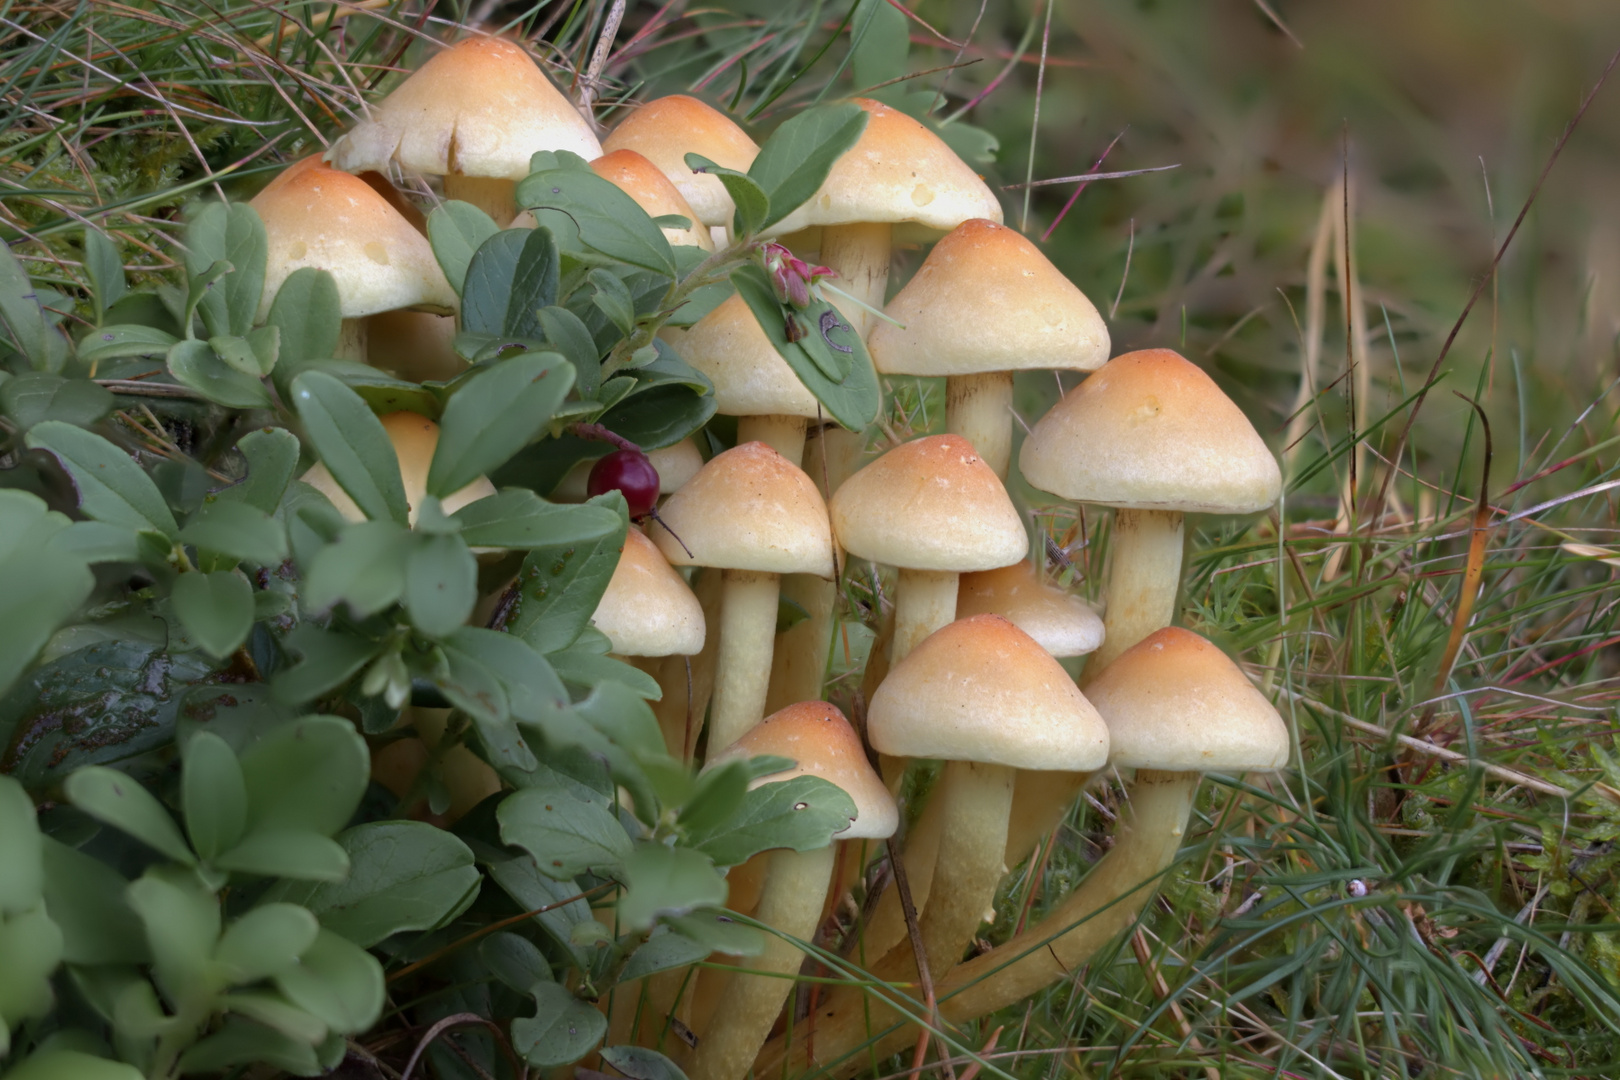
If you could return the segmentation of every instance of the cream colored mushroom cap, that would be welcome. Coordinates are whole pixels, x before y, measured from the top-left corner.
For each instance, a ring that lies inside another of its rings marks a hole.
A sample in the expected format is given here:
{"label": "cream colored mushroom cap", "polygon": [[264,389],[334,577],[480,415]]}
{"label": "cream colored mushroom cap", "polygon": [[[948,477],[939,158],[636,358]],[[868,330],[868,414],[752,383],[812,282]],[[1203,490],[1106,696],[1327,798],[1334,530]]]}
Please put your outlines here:
{"label": "cream colored mushroom cap", "polygon": [[898,807],[880,777],[871,767],[860,738],[838,708],[821,700],[794,704],[769,715],[711,760],[706,769],[733,760],[766,755],[785,757],[797,762],[793,768],[756,779],[749,785],[752,789],[806,775],[817,776],[840,787],[855,803],[857,814],[849,828],[836,834],[836,839],[882,839],[891,836],[898,827]]}
{"label": "cream colored mushroom cap", "polygon": [[701,651],[705,637],[705,622],[700,603],[688,585],[638,527],[630,527],[617,566],[590,622],[610,639],[613,652],[627,656],[693,655]]}
{"label": "cream colored mushroom cap", "polygon": [[1093,304],[1031,242],[1015,230],[990,220],[974,219],[960,225],[937,243],[916,273],[884,310],[891,321],[878,320],[867,341],[876,369],[881,373],[944,376],[1032,369],[1094,370],[1107,362],[1110,334]]}
{"label": "cream colored mushroom cap", "polygon": [[1153,348],[1116,357],[1070,392],[1037,423],[1022,445],[1019,467],[1030,484],[1059,497],[1132,509],[1237,514],[1258,512],[1276,502],[1282,484],[1278,463],[1245,416],[1202,370],[1173,351]]}
{"label": "cream colored mushroom cap", "polygon": [[497,37],[468,38],[434,55],[393,90],[364,121],[336,141],[326,156],[339,168],[355,172],[372,169],[384,172],[391,161],[410,173],[441,176],[452,174],[518,181],[528,175],[531,156],[538,151],[570,151],[588,160],[601,156],[601,148],[588,123],[520,46]]}
{"label": "cream colored mushroom cap", "polygon": [[1160,629],[1120,655],[1089,684],[1086,693],[1108,724],[1112,744],[1111,763],[1121,766],[1169,771],[1271,771],[1285,767],[1291,744],[1286,724],[1273,706],[1228,656],[1201,636],[1179,627]]}
{"label": "cream colored mushroom cap", "polygon": [[960,619],[980,614],[1000,614],[1025,632],[1054,657],[1075,657],[1095,651],[1104,641],[1104,626],[1101,618],[1086,602],[1064,590],[1042,582],[1029,561],[1025,560],[1007,567],[961,575],[955,617]]}
{"label": "cream colored mushroom cap", "polygon": [[839,159],[815,196],[772,227],[773,234],[782,235],[816,225],[915,222],[936,230],[949,230],[972,218],[1003,219],[1000,204],[984,181],[927,127],[906,114],[875,101],[858,98],[853,101],[869,114],[869,122],[856,144]]}
{"label": "cream colored mushroom cap", "polygon": [[948,434],[922,438],[901,444],[860,469],[837,490],[830,503],[833,527],[840,544],[858,557],[902,568],[963,573],[1010,565],[1028,553],[1028,539],[1021,519],[996,474],[961,436]]}
{"label": "cream colored mushroom cap", "polygon": [[633,150],[645,156],[667,176],[707,226],[731,226],[735,205],[716,175],[694,173],[684,160],[687,153],[697,153],[725,168],[746,172],[759,152],[758,144],[724,114],[691,96],[673,95],[653,100],[632,110],[603,141],[604,151]]}
{"label": "cream colored mushroom cap", "polygon": [[697,247],[709,251],[714,251],[713,240],[696,213],[672,182],[650,160],[633,150],[623,149],[608,153],[590,162],[592,170],[626,192],[651,217],[676,215],[687,218],[691,224],[686,228],[663,227],[662,231],[669,243]]}
{"label": "cream colored mushroom cap", "polygon": [[343,318],[359,318],[385,311],[415,307],[428,308],[442,313],[456,310],[458,300],[438,264],[428,240],[367,183],[356,176],[323,165],[316,156],[294,163],[249,202],[264,222],[267,239],[267,273],[257,318],[263,320],[285,279],[298,269],[309,267],[330,271],[335,281]]}
{"label": "cream colored mushroom cap", "polygon": [[654,540],[673,565],[696,565],[770,573],[805,573],[831,579],[834,573],[832,541],[825,502],[808,476],[763,442],[747,442],[715,456],[659,510],[665,527],[655,526]]}
{"label": "cream colored mushroom cap", "polygon": [[685,331],[669,327],[662,333],[682,359],[711,380],[719,413],[738,416],[785,415],[817,418],[819,403],[769,341],[744,299],[735,293]]}
{"label": "cream colored mushroom cap", "polygon": [[[439,436],[439,425],[417,413],[402,411],[381,416],[380,420],[391,441],[398,459],[408,510],[408,524],[415,526],[425,494],[427,478]],[[332,476],[324,464],[317,463],[300,478],[323,493],[346,520],[357,523],[366,520],[364,514]],[[444,499],[441,505],[444,513],[450,514],[475,501],[496,493],[494,486],[487,478],[481,477]]]}
{"label": "cream colored mushroom cap", "polygon": [[1033,770],[1091,771],[1103,767],[1109,756],[1109,732],[1101,717],[1059,664],[1029,636],[1001,616],[986,613],[955,621],[924,639],[889,674],[872,697],[868,714],[868,735],[874,747],[890,755],[986,762]]}

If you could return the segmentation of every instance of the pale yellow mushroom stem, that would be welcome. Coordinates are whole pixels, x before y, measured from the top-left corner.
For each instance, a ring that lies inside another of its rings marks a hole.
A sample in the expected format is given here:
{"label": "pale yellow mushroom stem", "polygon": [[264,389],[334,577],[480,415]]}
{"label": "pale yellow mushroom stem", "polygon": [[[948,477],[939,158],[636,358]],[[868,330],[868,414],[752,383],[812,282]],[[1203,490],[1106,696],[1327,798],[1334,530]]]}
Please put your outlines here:
{"label": "pale yellow mushroom stem", "polygon": [[806,437],[806,419],[799,416],[773,414],[738,417],[738,444],[754,441],[763,442],[797,467],[803,459]]}
{"label": "pale yellow mushroom stem", "polygon": [[1011,372],[989,372],[977,374],[950,376],[946,382],[946,431],[964,437],[971,443],[982,460],[1005,482],[1009,473],[1012,442],[1013,376]]}
{"label": "pale yellow mushroom stem", "polygon": [[519,212],[515,202],[516,183],[510,179],[465,176],[457,174],[448,174],[442,179],[445,199],[468,202],[490,216],[500,228],[507,228]]}
{"label": "pale yellow mushroom stem", "polygon": [[779,574],[726,569],[723,575],[723,592],[715,682],[709,726],[708,753],[710,757],[723,750],[763,718],[778,614]]}

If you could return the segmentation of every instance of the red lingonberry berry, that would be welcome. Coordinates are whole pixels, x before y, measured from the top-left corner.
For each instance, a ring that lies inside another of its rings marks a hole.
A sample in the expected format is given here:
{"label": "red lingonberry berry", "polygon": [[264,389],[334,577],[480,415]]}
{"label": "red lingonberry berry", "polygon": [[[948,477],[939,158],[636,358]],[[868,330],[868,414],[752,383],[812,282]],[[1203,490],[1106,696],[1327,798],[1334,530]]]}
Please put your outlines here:
{"label": "red lingonberry berry", "polygon": [[592,468],[587,481],[587,493],[593,497],[614,490],[620,491],[626,500],[631,518],[639,518],[653,512],[660,490],[660,479],[658,473],[646,455],[637,450],[616,450],[599,459]]}

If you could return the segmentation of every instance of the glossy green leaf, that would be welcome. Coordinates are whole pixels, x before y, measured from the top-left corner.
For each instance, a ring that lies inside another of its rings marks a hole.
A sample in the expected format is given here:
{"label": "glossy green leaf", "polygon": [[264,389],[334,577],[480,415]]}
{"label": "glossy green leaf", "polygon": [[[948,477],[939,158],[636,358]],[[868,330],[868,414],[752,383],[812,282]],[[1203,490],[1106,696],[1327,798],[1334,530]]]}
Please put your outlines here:
{"label": "glossy green leaf", "polygon": [[707,829],[691,831],[687,842],[722,866],[737,865],[758,852],[779,847],[807,851],[825,847],[854,820],[856,812],[852,799],[840,788],[818,777],[802,776],[790,780],[764,784],[747,793],[738,809]]}
{"label": "glossy green leaf", "polygon": [[257,377],[243,373],[225,362],[207,341],[194,339],[178,342],[167,353],[167,367],[177,381],[215,403],[226,407],[248,409],[270,407],[271,399],[267,388]]}
{"label": "glossy green leaf", "polygon": [[58,628],[71,617],[89,597],[94,587],[94,578],[82,556],[63,549],[53,542],[49,547],[32,547],[14,552],[0,560],[0,693],[6,692],[27,669]]}
{"label": "glossy green leaf", "polygon": [[41,422],[49,420],[61,421],[79,427],[91,426],[113,410],[116,404],[114,396],[102,387],[87,379],[71,379],[45,372],[26,372],[0,383],[0,409],[19,431],[26,431]]}
{"label": "glossy green leaf", "polygon": [[537,312],[556,303],[560,281],[560,255],[554,238],[549,229],[541,227],[529,231],[520,251],[510,284],[501,333],[519,338],[538,338],[543,332]]}
{"label": "glossy green leaf", "polygon": [[648,929],[659,917],[681,915],[702,907],[723,905],[727,894],[726,882],[706,855],[690,848],[671,848],[659,843],[645,842],[637,845],[624,865],[623,876],[627,889],[619,896],[618,907],[621,923],[629,929]]}
{"label": "glossy green leaf", "polygon": [[739,922],[724,911],[711,908],[669,918],[668,925],[685,937],[701,943],[710,951],[740,956],[752,956],[763,952],[766,944],[766,934]]}
{"label": "glossy green leaf", "polygon": [[223,739],[209,731],[195,733],[185,746],[181,790],[181,802],[187,830],[193,847],[203,860],[212,859],[235,844],[241,837],[246,825],[247,797],[245,784],[236,754]]}
{"label": "glossy green leaf", "polygon": [[[503,338],[509,336],[509,315],[513,314],[522,319],[522,308],[515,303],[519,268],[533,243],[531,261],[549,252],[554,259],[557,254],[549,230],[503,230],[490,235],[474,253],[467,267],[460,318],[463,332]],[[555,287],[545,304],[537,304],[535,310],[554,301]]]}
{"label": "glossy green leaf", "polygon": [[48,509],[45,502],[33,493],[14,488],[0,488],[0,560],[17,552],[32,550],[55,542],[72,523],[65,515]]}
{"label": "glossy green leaf", "polygon": [[311,623],[301,623],[285,640],[284,645],[291,653],[303,657],[298,664],[277,674],[273,684],[277,699],[294,704],[307,702],[342,685],[378,654],[382,647],[380,643],[346,633],[327,631]]}
{"label": "glossy green leaf", "polygon": [[907,74],[907,59],[909,51],[909,23],[905,15],[884,0],[860,0],[850,25],[852,76],[857,92],[864,94]]}
{"label": "glossy green leaf", "polygon": [[254,620],[253,588],[238,571],[218,571],[211,573],[185,573],[176,578],[171,596],[175,612],[188,635],[209,654],[218,658],[229,656],[245,642]]}
{"label": "glossy green leaf", "polygon": [[226,969],[226,976],[232,983],[243,984],[278,975],[299,962],[299,957],[314,943],[320,928],[316,917],[304,908],[291,903],[272,902],[260,904],[226,927],[215,949],[214,958]]}
{"label": "glossy green leaf", "polygon": [[736,209],[732,225],[735,235],[740,238],[753,236],[762,228],[768,219],[770,204],[768,195],[755,178],[745,173],[725,168],[700,154],[687,153],[684,160],[694,173],[707,173],[717,177],[732,199]]}
{"label": "glossy green leaf", "polygon": [[315,914],[323,926],[366,949],[399,932],[432,930],[458,915],[475,897],[481,878],[467,845],[451,833],[419,821],[383,821],[351,827],[336,838],[348,855],[351,870],[343,881],[323,884],[284,883],[273,889],[270,897],[303,905]]}
{"label": "glossy green leaf", "polygon": [[[24,1020],[45,1016],[50,1011],[54,1000],[49,977],[59,964],[62,951],[62,934],[46,914],[43,904],[37,904],[33,907],[0,921],[0,955],[6,962],[0,965],[0,1031],[5,1031]],[[0,1036],[0,1048],[5,1040]]]}
{"label": "glossy green leaf", "polygon": [[[540,211],[550,208],[562,212],[577,230],[581,243],[607,257],[671,277],[675,274],[674,256],[662,231],[631,197],[609,181],[590,171],[562,168],[533,173],[517,185],[518,205]],[[547,216],[537,211],[536,216],[545,225]]]}
{"label": "glossy green leaf", "polygon": [[571,942],[572,927],[581,923],[594,920],[588,902],[577,898],[582,890],[574,881],[554,879],[540,872],[537,861],[529,854],[514,855],[502,848],[486,846],[480,849],[479,859],[487,866],[491,879],[524,911],[538,911],[533,920],[559,947],[571,953],[582,966],[588,960]]}
{"label": "glossy green leaf", "polygon": [[195,873],[156,866],[126,888],[128,902],[142,922],[159,984],[171,1000],[186,1000],[200,993],[212,982],[212,954],[221,929],[218,898],[198,881]]}
{"label": "glossy green leaf", "polygon": [[688,386],[664,383],[632,394],[601,417],[602,424],[646,450],[661,449],[675,444],[695,433],[715,415],[718,402],[711,396],[694,393]]}
{"label": "glossy green leaf", "polygon": [[537,985],[554,981],[550,966],[536,945],[518,934],[503,931],[491,934],[479,944],[479,957],[494,976],[517,993],[528,994]]}
{"label": "glossy green leaf", "polygon": [[264,327],[251,333],[257,338],[222,335],[209,338],[207,344],[217,358],[227,367],[256,381],[269,373],[274,364],[278,348],[276,327]]}
{"label": "glossy green leaf", "polygon": [[0,245],[0,306],[0,333],[4,333],[4,343],[27,359],[36,370],[43,370],[50,366],[53,350],[48,338],[55,332],[48,326],[34,286],[21,264],[11,252],[8,245]]}
{"label": "glossy green leaf", "polygon": [[371,955],[332,931],[322,929],[314,944],[301,956],[299,965],[278,975],[275,980],[277,986],[294,1004],[323,1019],[333,1031],[346,1034],[362,1033],[377,1021],[384,999],[384,982],[382,968]]}
{"label": "glossy green leaf", "polygon": [[277,292],[265,323],[278,329],[279,340],[279,363],[284,364],[329,358],[335,354],[341,333],[341,304],[335,281],[330,272],[312,267],[304,267],[287,276]]}
{"label": "glossy green leaf", "polygon": [[292,403],[304,424],[306,435],[335,480],[371,521],[388,520],[407,526],[407,504],[397,459],[384,427],[360,397],[330,374],[310,369],[297,376],[292,385]]}
{"label": "glossy green leaf", "polygon": [[87,334],[79,342],[77,352],[82,361],[93,364],[108,360],[136,356],[164,356],[176,344],[177,338],[161,329],[140,325],[126,325],[101,326]]}
{"label": "glossy green leaf", "polygon": [[539,309],[537,316],[547,347],[566,358],[575,367],[575,384],[582,398],[594,397],[600,383],[600,354],[590,330],[580,318],[565,307],[549,306]]}
{"label": "glossy green leaf", "polygon": [[592,505],[548,503],[529,490],[513,488],[470,503],[451,516],[460,525],[462,538],[469,546],[511,549],[529,549],[590,543],[616,533],[620,523],[619,515],[608,509]]}
{"label": "glossy green leaf", "polygon": [[574,368],[555,353],[526,353],[498,362],[468,379],[456,391],[444,409],[439,439],[427,480],[427,493],[443,498],[497,468],[541,433],[573,384]]}
{"label": "glossy green leaf", "polygon": [[607,808],[585,800],[561,786],[549,785],[521,789],[502,801],[497,812],[503,841],[531,852],[543,873],[563,880],[587,871],[603,876],[617,877],[632,848],[631,840],[614,814]]}
{"label": "glossy green leaf", "polygon": [[308,611],[325,611],[341,601],[357,616],[362,618],[389,607],[404,595],[413,542],[419,538],[388,520],[375,520],[346,526],[336,542],[321,549],[308,569],[302,601]]}
{"label": "glossy green leaf", "polygon": [[240,501],[267,514],[275,513],[289,484],[295,476],[300,448],[296,436],[284,428],[260,428],[245,434],[237,443],[237,449],[246,460],[247,474],[244,479],[218,493],[219,499]]}
{"label": "glossy green leaf", "polygon": [[470,617],[477,598],[477,563],[461,537],[451,534],[417,534],[410,537],[403,597],[404,606],[414,626],[429,637],[442,637],[451,634]]}
{"label": "glossy green leaf", "polygon": [[619,516],[618,526],[610,533],[587,543],[573,541],[534,548],[525,560],[517,578],[521,599],[510,624],[512,632],[524,638],[538,652],[546,654],[568,647],[589,622],[616,567],[628,525],[628,512],[622,495],[615,491],[589,500],[587,505],[605,508]]}
{"label": "glossy green leaf", "polygon": [[[865,345],[833,306],[820,301],[794,316],[808,333],[798,341],[789,341],[783,307],[778,303],[761,268],[747,265],[731,274],[731,280],[752,311],[768,340],[835,420],[851,430],[862,430],[875,420],[881,401],[881,391]],[[847,374],[835,382],[823,369],[834,364],[829,355],[848,359]]]}
{"label": "glossy green leaf", "polygon": [[436,258],[448,281],[459,295],[463,294],[468,267],[474,255],[485,242],[501,230],[487,213],[472,204],[456,200],[447,200],[434,209],[427,219],[428,235]]}
{"label": "glossy green leaf", "polygon": [[[84,268],[89,279],[96,316],[95,320],[98,327],[104,321],[107,310],[125,296],[127,285],[122,260],[115,245],[101,230],[87,226],[84,230]],[[84,359],[82,347],[79,356]]]}
{"label": "glossy green leaf", "polygon": [[324,882],[343,881],[350,869],[346,853],[335,841],[317,832],[307,830],[267,828],[252,832],[231,848],[215,858],[212,863],[216,868],[262,877]]}
{"label": "glossy green leaf", "polygon": [[186,233],[185,262],[189,276],[196,277],[221,261],[229,263],[233,269],[215,284],[197,307],[210,334],[246,334],[252,326],[260,305],[265,281],[268,247],[266,230],[256,211],[247,203],[208,203],[192,214]]}
{"label": "glossy green leaf", "polygon": [[9,776],[0,775],[0,866],[6,869],[0,876],[0,920],[35,907],[40,901],[44,887],[44,874],[41,833],[38,829],[34,804],[21,784]]}
{"label": "glossy green leaf", "polygon": [[[539,723],[549,716],[569,709],[569,699],[565,688],[547,660],[522,639],[513,635],[476,627],[462,627],[443,644],[447,650],[463,652],[478,659],[505,687],[511,715],[516,720],[528,723]],[[524,748],[510,756],[492,753],[491,760],[498,767],[512,766],[529,772],[534,768],[532,756]]]}
{"label": "glossy green leaf", "polygon": [[206,1073],[222,1076],[234,1067],[260,1065],[298,1076],[317,1076],[324,1072],[313,1047],[278,1030],[234,1016],[227,1018],[220,1028],[187,1049],[178,1061],[178,1071],[187,1074]]}
{"label": "glossy green leaf", "polygon": [[633,328],[636,315],[634,301],[627,286],[620,278],[607,270],[598,268],[590,271],[586,279],[592,289],[591,302],[621,334],[628,336]]}
{"label": "glossy green leaf", "polygon": [[44,421],[29,431],[25,441],[30,448],[44,450],[56,457],[72,478],[78,491],[81,509],[91,518],[139,530],[152,530],[173,538],[177,532],[177,525],[162,495],[150,478],[127,454],[100,436],[59,421]]}
{"label": "glossy green leaf", "polygon": [[130,1065],[70,1049],[50,1049],[32,1054],[6,1074],[6,1080],[144,1080],[142,1072]]}
{"label": "glossy green leaf", "polygon": [[607,1033],[607,1018],[599,1010],[557,983],[542,983],[533,988],[532,993],[538,1007],[534,1018],[518,1018],[511,1023],[512,1048],[534,1067],[547,1068],[569,1064],[582,1058],[598,1044]]}
{"label": "glossy green leaf", "polygon": [[733,761],[704,769],[698,779],[692,796],[682,808],[678,820],[680,825],[691,833],[703,835],[719,827],[742,805],[751,776],[746,763]]}
{"label": "glossy green leaf", "polygon": [[348,824],[369,779],[369,755],[364,741],[348,721],[328,716],[312,716],[288,724],[267,735],[240,757],[249,796],[249,830],[306,830],[330,836]]}
{"label": "glossy green leaf", "polygon": [[782,124],[763,145],[747,173],[767,195],[769,208],[763,228],[774,224],[810,200],[826,179],[838,159],[856,143],[866,127],[867,114],[857,106],[848,102],[813,106]]}
{"label": "glossy green leaf", "polygon": [[76,771],[67,780],[64,790],[70,802],[85,813],[135,838],[177,862],[192,864],[195,858],[168,810],[137,781],[123,773],[102,766],[90,766]]}
{"label": "glossy green leaf", "polygon": [[44,895],[48,914],[63,932],[63,959],[70,964],[141,964],[149,959],[142,925],[124,897],[128,882],[111,867],[97,859],[47,836],[43,841]]}
{"label": "glossy green leaf", "polygon": [[242,500],[219,499],[205,504],[188,520],[178,536],[181,541],[231,558],[273,567],[288,557],[288,547],[284,525],[265,511]]}
{"label": "glossy green leaf", "polygon": [[571,648],[548,654],[555,672],[564,682],[588,689],[606,681],[622,685],[640,697],[655,700],[660,698],[662,692],[655,679],[642,670],[615,658],[598,654],[586,649]]}
{"label": "glossy green leaf", "polygon": [[712,950],[707,945],[686,937],[665,926],[660,926],[654,930],[649,939],[636,949],[620,974],[621,983],[629,982],[658,972],[690,965],[706,959]]}
{"label": "glossy green leaf", "polygon": [[278,993],[265,991],[239,991],[222,996],[218,1003],[220,1008],[258,1022],[277,1031],[295,1041],[313,1046],[327,1038],[328,1029],[320,1019],[293,1005]]}
{"label": "glossy green leaf", "polygon": [[664,1055],[647,1048],[626,1045],[604,1048],[601,1052],[602,1059],[616,1070],[632,1080],[687,1080],[686,1075],[677,1065]]}

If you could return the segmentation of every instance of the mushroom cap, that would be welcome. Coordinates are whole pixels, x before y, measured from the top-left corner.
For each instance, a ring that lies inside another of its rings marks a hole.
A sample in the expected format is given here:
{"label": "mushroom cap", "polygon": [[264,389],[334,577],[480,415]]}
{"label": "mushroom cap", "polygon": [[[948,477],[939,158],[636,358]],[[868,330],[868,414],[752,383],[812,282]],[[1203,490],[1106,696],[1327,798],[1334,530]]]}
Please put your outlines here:
{"label": "mushroom cap", "polygon": [[1201,369],[1169,349],[1149,349],[1117,356],[1069,393],[1038,422],[1021,447],[1019,467],[1030,484],[1060,497],[1132,509],[1237,514],[1257,512],[1272,504],[1280,494],[1281,478],[1278,463],[1243,413]]}
{"label": "mushroom cap", "polygon": [[708,251],[714,251],[713,240],[693,209],[672,182],[649,159],[632,150],[623,149],[602,155],[589,163],[592,170],[624,191],[651,217],[677,215],[687,218],[691,224],[686,228],[663,227],[662,231],[670,243],[698,247]]}
{"label": "mushroom cap", "polygon": [[369,184],[352,174],[328,167],[315,156],[293,163],[249,202],[264,222],[267,238],[267,273],[258,316],[262,321],[285,279],[298,269],[313,267],[330,271],[336,283],[343,318],[358,318],[390,310],[423,306],[442,312],[455,311],[458,301],[425,238]]}
{"label": "mushroom cap", "polygon": [[464,40],[432,56],[375,107],[371,116],[335,142],[327,156],[338,167],[347,171],[386,170],[391,160],[410,173],[441,176],[451,174],[518,181],[528,175],[531,156],[538,151],[571,151],[588,160],[601,156],[601,148],[587,121],[519,45],[498,37],[477,37]]}
{"label": "mushroom cap", "polygon": [[793,704],[766,717],[710,761],[707,768],[732,760],[765,755],[782,756],[796,761],[796,767],[753,780],[751,789],[805,775],[817,776],[836,785],[853,799],[858,813],[849,828],[838,833],[836,839],[882,839],[891,836],[898,826],[898,810],[894,799],[870,764],[859,736],[838,708],[822,700]]}
{"label": "mushroom cap", "polygon": [[1030,562],[1025,560],[1007,567],[965,574],[960,577],[956,615],[958,619],[980,614],[1000,614],[1030,636],[1053,657],[1072,657],[1087,654],[1099,648],[1104,638],[1103,621],[1086,602],[1066,591],[1041,581]]}
{"label": "mushroom cap", "polygon": [[771,228],[778,236],[816,225],[915,222],[936,230],[949,230],[972,218],[1003,219],[1000,204],[985,182],[927,127],[904,113],[870,99],[857,98],[852,100],[870,115],[868,123],[858,142],[837,161],[824,183],[813,197]]}
{"label": "mushroom cap", "polygon": [[878,319],[867,343],[877,370],[883,373],[943,376],[1032,369],[1094,370],[1107,362],[1110,335],[1094,305],[1023,234],[993,221],[973,218],[940,239],[916,273],[885,308],[885,314],[900,325]]}
{"label": "mushroom cap", "polygon": [[830,514],[840,545],[859,557],[902,568],[963,573],[1006,566],[1028,554],[1028,539],[1022,521],[995,472],[978,457],[970,442],[955,434],[924,437],[899,445],[857,471],[833,495]]}
{"label": "mushroom cap", "polygon": [[627,656],[693,655],[701,651],[705,637],[705,622],[700,603],[687,584],[639,528],[631,527],[610,582],[591,618],[592,624],[609,638],[613,652]]}
{"label": "mushroom cap", "polygon": [[657,528],[654,540],[671,564],[705,566],[770,573],[806,573],[830,579],[834,573],[832,541],[826,505],[809,476],[764,443],[749,441],[715,456],[659,510],[665,527]]}
{"label": "mushroom cap", "polygon": [[744,299],[735,293],[686,330],[667,327],[664,333],[682,359],[711,380],[719,413],[738,416],[783,415],[817,418],[820,404],[770,342]]}
{"label": "mushroom cap", "polygon": [[631,110],[602,143],[604,151],[635,150],[656,165],[680,192],[706,226],[730,226],[736,208],[717,176],[694,173],[684,160],[687,153],[698,153],[725,168],[746,172],[759,152],[759,145],[723,113],[688,95],[674,95],[653,100]]}
{"label": "mushroom cap", "polygon": [[1121,766],[1169,771],[1273,771],[1286,766],[1290,748],[1289,731],[1276,709],[1227,655],[1204,638],[1183,628],[1164,627],[1121,654],[1089,683],[1086,693],[1108,724],[1112,746],[1110,762]]}
{"label": "mushroom cap", "polygon": [[874,747],[890,755],[987,762],[1034,770],[1090,771],[1101,768],[1108,759],[1110,733],[1102,718],[1055,659],[1024,632],[999,615],[983,614],[955,621],[924,639],[893,669],[872,697],[868,714],[868,735]]}
{"label": "mushroom cap", "polygon": [[[425,494],[427,478],[439,436],[439,425],[415,412],[401,411],[379,417],[398,458],[407,505],[409,525],[415,526]],[[353,522],[365,521],[365,516],[324,465],[318,462],[300,478],[323,493],[346,520]],[[444,513],[451,514],[468,504],[497,492],[488,478],[480,477],[444,499],[441,504]]]}

